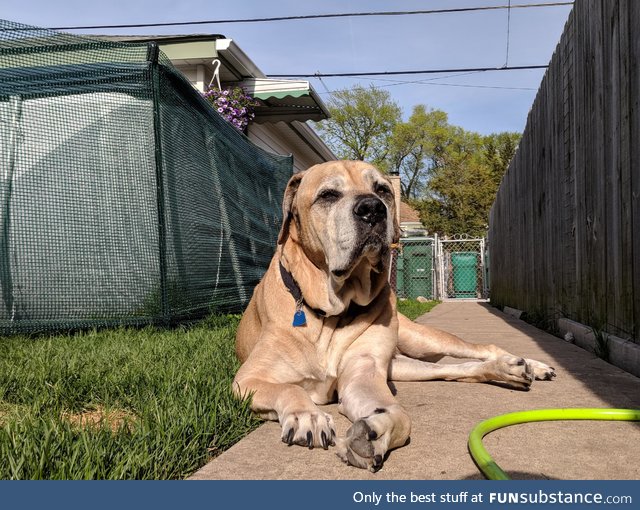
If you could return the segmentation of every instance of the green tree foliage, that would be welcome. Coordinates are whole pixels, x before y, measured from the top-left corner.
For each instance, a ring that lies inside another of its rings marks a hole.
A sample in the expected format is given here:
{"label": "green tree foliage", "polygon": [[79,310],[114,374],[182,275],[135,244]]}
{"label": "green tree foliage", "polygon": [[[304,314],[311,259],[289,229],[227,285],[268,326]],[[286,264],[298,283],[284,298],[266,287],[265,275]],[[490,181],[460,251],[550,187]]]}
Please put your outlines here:
{"label": "green tree foliage", "polygon": [[468,234],[481,237],[486,234],[489,212],[501,180],[518,145],[520,134],[506,132],[484,136],[450,124],[446,112],[417,104],[406,122],[401,121],[401,110],[386,91],[373,87],[365,88],[358,86],[351,89],[336,92],[328,103],[332,118],[321,125],[321,134],[325,141],[340,158],[366,160],[375,164],[384,171],[391,171],[400,174],[402,197],[419,211],[421,220],[429,231],[443,235]]}
{"label": "green tree foliage", "polygon": [[464,233],[474,236],[484,236],[488,227],[488,216],[501,180],[516,149],[520,136],[516,133],[501,133],[484,136],[452,126],[450,135],[437,163],[432,169],[423,199],[412,204],[419,210],[421,221],[432,231],[444,236]]}
{"label": "green tree foliage", "polygon": [[491,167],[492,177],[498,186],[502,178],[508,167],[509,163],[514,156],[521,137],[521,133],[509,132],[503,132],[484,137],[483,145],[487,164]]}
{"label": "green tree foliage", "polygon": [[446,113],[439,110],[429,110],[425,105],[417,105],[407,122],[397,123],[394,128],[390,141],[388,156],[388,166],[401,176],[402,196],[408,199],[417,199],[424,195],[431,171],[439,164],[441,156],[450,137],[449,133],[450,129]]}
{"label": "green tree foliage", "polygon": [[365,88],[361,86],[357,86],[350,89],[341,90],[333,93],[327,104],[331,118],[321,123],[319,127],[323,139],[336,155],[342,159],[365,160],[377,165],[383,170],[386,166],[386,160],[389,149],[389,140],[395,126],[401,119],[401,108],[392,100],[388,91],[373,87]]}

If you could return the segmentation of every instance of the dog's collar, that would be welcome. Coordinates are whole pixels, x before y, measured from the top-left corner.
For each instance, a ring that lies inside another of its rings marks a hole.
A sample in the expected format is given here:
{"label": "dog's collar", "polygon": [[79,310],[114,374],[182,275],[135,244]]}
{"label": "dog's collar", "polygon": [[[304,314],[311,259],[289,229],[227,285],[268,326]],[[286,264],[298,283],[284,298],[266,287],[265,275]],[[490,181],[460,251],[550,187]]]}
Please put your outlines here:
{"label": "dog's collar", "polygon": [[[312,311],[313,311],[316,316],[321,317],[325,317],[327,313],[322,310],[317,308],[313,308],[308,305],[304,299],[301,289],[291,273],[284,267],[280,260],[279,265],[281,277],[283,282],[290,293],[296,301],[296,315],[301,309],[302,305],[304,305]],[[294,324],[295,326],[295,319]]]}

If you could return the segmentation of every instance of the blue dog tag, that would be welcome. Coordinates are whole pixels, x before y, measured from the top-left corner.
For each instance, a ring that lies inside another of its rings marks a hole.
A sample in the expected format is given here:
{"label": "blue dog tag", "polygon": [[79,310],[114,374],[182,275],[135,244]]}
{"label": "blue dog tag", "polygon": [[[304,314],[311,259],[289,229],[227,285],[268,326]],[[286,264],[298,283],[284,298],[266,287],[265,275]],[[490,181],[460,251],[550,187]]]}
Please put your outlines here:
{"label": "blue dog tag", "polygon": [[303,310],[301,309],[300,309],[296,311],[294,315],[292,324],[294,327],[298,327],[306,325],[306,316]]}

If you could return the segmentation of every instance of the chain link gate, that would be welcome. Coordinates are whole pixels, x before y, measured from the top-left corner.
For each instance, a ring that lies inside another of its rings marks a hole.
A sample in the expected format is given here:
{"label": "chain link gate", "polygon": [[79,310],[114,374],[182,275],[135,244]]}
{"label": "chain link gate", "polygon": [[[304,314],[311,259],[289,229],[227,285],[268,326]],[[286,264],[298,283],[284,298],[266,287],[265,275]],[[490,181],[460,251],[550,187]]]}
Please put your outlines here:
{"label": "chain link gate", "polygon": [[466,236],[457,236],[453,239],[440,239],[435,235],[433,238],[423,237],[402,238],[399,244],[394,247],[392,258],[391,284],[396,290],[398,297],[402,299],[415,299],[419,298],[444,300],[453,299],[487,299],[489,295],[488,255],[484,238],[470,238]]}
{"label": "chain link gate", "polygon": [[431,300],[436,298],[434,258],[435,250],[435,238],[417,237],[415,238],[403,238],[394,250],[395,254],[393,258],[395,265],[395,272],[392,267],[391,275],[395,277],[395,286],[398,297],[406,299],[416,299],[420,297]]}
{"label": "chain link gate", "polygon": [[439,240],[436,256],[436,262],[439,271],[438,280],[439,287],[438,292],[440,299],[485,299],[489,298],[488,270],[485,238],[470,238],[466,236],[457,236],[453,239]]}

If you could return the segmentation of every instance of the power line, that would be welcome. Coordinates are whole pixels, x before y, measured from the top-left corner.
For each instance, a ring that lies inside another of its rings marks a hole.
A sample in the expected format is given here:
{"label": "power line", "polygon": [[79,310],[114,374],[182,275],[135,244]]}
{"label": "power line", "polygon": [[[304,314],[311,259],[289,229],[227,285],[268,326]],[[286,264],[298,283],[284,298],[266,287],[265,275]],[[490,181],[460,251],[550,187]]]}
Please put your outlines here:
{"label": "power line", "polygon": [[393,85],[410,84],[429,84],[432,82],[445,79],[471,75],[480,73],[478,72],[464,72],[466,73],[445,74],[444,76],[440,76],[429,78],[415,80],[405,81],[396,79],[380,78],[370,78],[371,81],[378,81],[389,82]]}
{"label": "power line", "polygon": [[539,8],[565,6],[573,5],[574,1],[564,1],[566,2],[535,3],[515,5],[487,6],[459,8],[401,11],[356,12],[350,13],[337,13],[306,15],[238,19],[208,20],[177,22],[168,22],[133,24],[101,25],[75,26],[48,27],[52,30],[74,30],[97,29],[139,28],[197,25],[270,22],[293,21],[336,18],[380,16],[398,16],[444,14],[486,11],[521,8]]}
{"label": "power line", "polygon": [[[515,87],[501,86],[479,85],[464,84],[444,83],[422,82],[413,82],[413,84],[417,84],[433,86],[440,86],[455,87],[466,88],[489,89],[512,90],[530,91],[534,91],[539,89],[528,87]],[[412,82],[400,82],[387,85],[382,85],[381,88],[384,87],[398,86],[401,85],[409,84]]]}
{"label": "power line", "polygon": [[[469,72],[465,73],[449,74],[447,75],[425,79],[404,81],[395,79],[381,78],[370,78],[370,81],[387,82],[387,84],[377,86],[380,88],[386,88],[395,86],[410,85],[419,84],[417,85],[458,87],[469,88],[492,89],[519,90],[533,91],[538,89],[529,87],[514,87],[502,86],[480,85],[465,84],[445,83],[433,83],[439,80],[476,74],[480,72]],[[329,94],[333,94],[334,91],[329,90],[322,78],[318,78],[319,82],[323,85],[325,92],[320,92],[321,95]]]}
{"label": "power line", "polygon": [[[417,81],[418,82],[400,82],[377,86],[377,88],[385,88],[410,84],[417,85],[437,86],[450,87],[470,88],[479,89],[494,89],[505,90],[528,91],[534,91],[539,89],[528,87],[515,87],[499,86],[477,85],[464,84],[444,83],[429,83]],[[331,91],[327,89],[326,92],[319,92],[320,95],[332,94],[336,91]]]}
{"label": "power line", "polygon": [[[417,80],[405,81],[380,78],[371,78],[372,81],[376,81],[391,82],[387,84],[376,86],[379,88],[386,88],[395,86],[410,85],[444,86],[453,87],[487,89],[515,90],[528,91],[534,91],[538,89],[530,87],[516,87],[502,86],[480,85],[447,83],[435,83],[436,80],[444,79],[454,77],[463,76],[476,73],[470,72],[472,73],[465,73],[449,75],[441,77],[424,80]],[[324,86],[326,92],[320,92],[319,95],[333,94],[334,91],[329,90],[323,80],[319,78],[320,83]]]}
{"label": "power line", "polygon": [[389,71],[359,72],[329,73],[300,73],[278,74],[269,74],[269,78],[315,78],[338,77],[356,77],[379,76],[410,75],[448,73],[469,72],[509,71],[539,69],[546,69],[549,65],[529,65],[527,66],[514,66],[492,67],[463,68],[453,69],[439,69],[417,70]]}
{"label": "power line", "polygon": [[510,31],[511,9],[511,0],[509,0],[508,4],[507,17],[506,43],[506,54],[504,67],[508,66],[509,55],[510,37]]}

